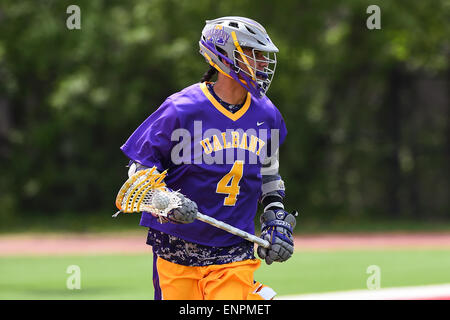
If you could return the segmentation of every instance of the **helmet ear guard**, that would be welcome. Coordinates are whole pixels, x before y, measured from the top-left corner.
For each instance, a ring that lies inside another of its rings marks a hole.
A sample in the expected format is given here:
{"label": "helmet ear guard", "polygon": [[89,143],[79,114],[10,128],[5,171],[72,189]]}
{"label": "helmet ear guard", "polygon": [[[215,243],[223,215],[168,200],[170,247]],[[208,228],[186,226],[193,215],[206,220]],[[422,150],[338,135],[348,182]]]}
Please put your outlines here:
{"label": "helmet ear guard", "polygon": [[229,67],[223,63],[221,59],[218,60],[220,61],[213,61],[212,56],[216,55],[225,60],[231,65],[233,65],[229,59],[222,54],[218,52],[218,49],[216,53],[216,48],[212,49],[210,45],[201,40],[199,43],[200,47],[200,52],[205,58],[207,62],[221,73],[230,78],[233,78],[229,75],[230,71],[230,67]]}
{"label": "helmet ear guard", "polygon": [[[199,43],[200,48],[200,52],[205,58],[206,62],[215,68],[222,74],[233,79],[239,83],[254,96],[258,98],[263,97],[267,91],[274,75],[276,64],[276,53],[279,49],[272,43],[266,31],[260,24],[253,20],[240,17],[224,17],[210,21],[206,21],[206,25],[203,30]],[[256,59],[255,51],[260,51],[268,53],[263,59]],[[242,47],[244,47],[252,49],[252,56],[245,54]],[[256,65],[258,63],[268,64],[262,70],[258,69]],[[252,66],[249,62],[250,58],[254,65]],[[273,53],[273,59],[269,56]]]}

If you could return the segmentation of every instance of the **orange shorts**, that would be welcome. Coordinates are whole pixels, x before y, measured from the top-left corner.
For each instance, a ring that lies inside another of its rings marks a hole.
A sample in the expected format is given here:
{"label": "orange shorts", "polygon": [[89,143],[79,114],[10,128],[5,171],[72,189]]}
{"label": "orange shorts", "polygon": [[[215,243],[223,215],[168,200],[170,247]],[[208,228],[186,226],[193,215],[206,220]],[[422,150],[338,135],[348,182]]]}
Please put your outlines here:
{"label": "orange shorts", "polygon": [[200,266],[186,266],[173,263],[156,256],[153,257],[157,259],[154,272],[154,281],[155,289],[159,289],[160,298],[166,300],[271,300],[276,294],[272,289],[253,280],[253,274],[260,265],[261,262],[257,259],[247,260],[220,265]]}

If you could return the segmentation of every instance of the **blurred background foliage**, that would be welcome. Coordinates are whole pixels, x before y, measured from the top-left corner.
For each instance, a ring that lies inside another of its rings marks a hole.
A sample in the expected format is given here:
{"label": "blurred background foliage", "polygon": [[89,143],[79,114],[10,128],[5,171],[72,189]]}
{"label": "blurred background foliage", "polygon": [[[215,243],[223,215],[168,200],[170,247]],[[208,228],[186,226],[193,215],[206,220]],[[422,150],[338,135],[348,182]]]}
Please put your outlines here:
{"label": "blurred background foliage", "polygon": [[[228,15],[248,16],[262,23],[279,49],[277,71],[268,95],[284,115],[289,134],[281,153],[281,173],[286,183],[288,208],[299,209],[305,222],[326,223],[408,219],[412,221],[449,222],[450,117],[449,112],[450,2],[443,0],[414,1],[316,0],[259,1],[159,0],[96,0],[76,1],[50,0],[30,1],[1,0],[0,9],[0,221],[4,229],[31,217],[52,219],[67,214],[76,214],[80,222],[94,215],[103,220],[113,213],[115,196],[125,178],[127,160],[119,148],[139,124],[162,103],[167,96],[199,80],[208,67],[198,52],[198,42],[205,20]],[[75,3],[81,8],[81,30],[68,30],[66,8]],[[366,8],[375,3],[381,8],[381,30],[368,30]]]}

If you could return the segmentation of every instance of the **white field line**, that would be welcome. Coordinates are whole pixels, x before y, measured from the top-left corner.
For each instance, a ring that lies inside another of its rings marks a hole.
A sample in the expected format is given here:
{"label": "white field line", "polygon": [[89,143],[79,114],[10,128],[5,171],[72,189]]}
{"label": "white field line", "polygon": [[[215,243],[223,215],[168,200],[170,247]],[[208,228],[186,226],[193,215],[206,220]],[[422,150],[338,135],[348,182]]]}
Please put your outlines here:
{"label": "white field line", "polygon": [[421,299],[444,299],[442,298],[450,299],[450,284],[443,284],[441,285],[431,285],[411,287],[405,287],[383,288],[371,290],[358,290],[310,294],[290,295],[276,297],[277,300],[398,300]]}

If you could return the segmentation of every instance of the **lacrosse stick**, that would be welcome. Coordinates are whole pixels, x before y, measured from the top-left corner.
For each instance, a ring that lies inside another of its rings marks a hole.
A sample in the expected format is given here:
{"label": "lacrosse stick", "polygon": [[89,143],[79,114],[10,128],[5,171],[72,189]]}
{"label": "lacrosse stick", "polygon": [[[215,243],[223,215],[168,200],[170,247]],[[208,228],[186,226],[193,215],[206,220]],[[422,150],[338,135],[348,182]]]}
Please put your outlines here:
{"label": "lacrosse stick", "polygon": [[[116,217],[121,213],[127,213],[148,212],[155,216],[162,217],[166,217],[170,211],[181,206],[181,201],[179,197],[180,193],[175,191],[171,191],[167,189],[163,180],[166,177],[167,170],[159,174],[154,166],[153,168],[138,171],[127,180],[120,189],[116,198],[116,207],[120,210],[112,216]],[[265,248],[270,248],[270,242],[223,222],[201,213],[197,211],[196,219],[204,222],[255,243]]]}

